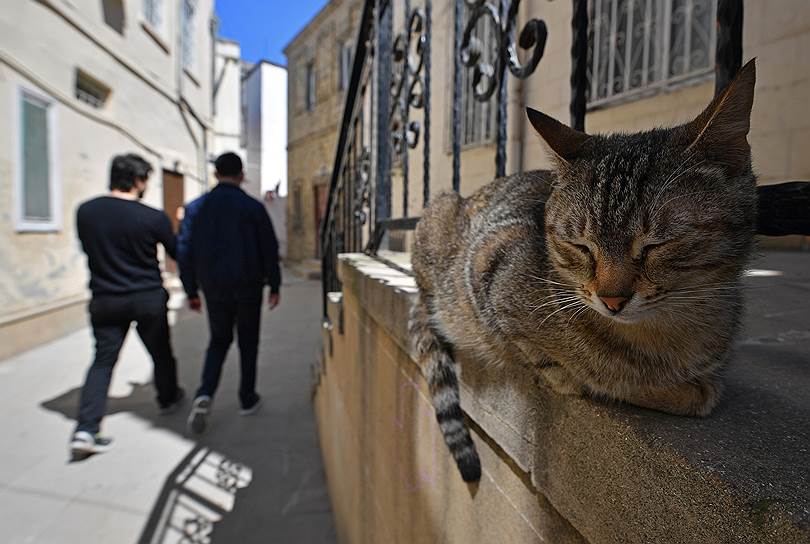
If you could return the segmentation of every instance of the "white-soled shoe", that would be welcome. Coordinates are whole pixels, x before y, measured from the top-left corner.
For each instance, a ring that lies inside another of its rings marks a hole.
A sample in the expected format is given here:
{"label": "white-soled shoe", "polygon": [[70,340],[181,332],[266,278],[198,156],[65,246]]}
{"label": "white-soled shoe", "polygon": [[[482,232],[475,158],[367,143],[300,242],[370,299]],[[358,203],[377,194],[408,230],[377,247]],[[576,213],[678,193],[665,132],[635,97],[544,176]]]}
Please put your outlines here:
{"label": "white-soled shoe", "polygon": [[252,406],[245,408],[240,409],[240,416],[249,416],[255,414],[260,408],[263,402],[262,398],[259,396],[257,396],[257,399]]}

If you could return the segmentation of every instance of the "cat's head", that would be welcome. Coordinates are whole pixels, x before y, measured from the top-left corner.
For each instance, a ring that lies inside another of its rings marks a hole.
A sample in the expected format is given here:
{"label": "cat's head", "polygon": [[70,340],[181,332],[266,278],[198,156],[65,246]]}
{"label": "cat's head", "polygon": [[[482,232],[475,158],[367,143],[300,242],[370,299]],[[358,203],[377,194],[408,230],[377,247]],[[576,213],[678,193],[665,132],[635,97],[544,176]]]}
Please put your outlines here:
{"label": "cat's head", "polygon": [[682,126],[639,133],[591,136],[571,129],[536,110],[528,109],[529,120],[551,150],[557,166],[554,189],[545,207],[546,246],[550,259],[567,284],[572,285],[578,298],[600,313],[621,322],[635,322],[662,312],[687,317],[693,308],[710,304],[723,304],[735,292],[733,287],[750,255],[755,231],[756,191],[747,136],[754,93],[755,65],[751,60],[698,117]]}

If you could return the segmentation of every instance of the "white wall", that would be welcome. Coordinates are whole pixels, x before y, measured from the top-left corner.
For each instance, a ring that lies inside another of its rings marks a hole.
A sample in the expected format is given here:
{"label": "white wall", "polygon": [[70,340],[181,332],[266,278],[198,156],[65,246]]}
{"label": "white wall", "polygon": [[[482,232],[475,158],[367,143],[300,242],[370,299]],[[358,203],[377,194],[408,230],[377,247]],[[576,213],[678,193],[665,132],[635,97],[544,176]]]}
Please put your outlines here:
{"label": "white wall", "polygon": [[247,161],[245,190],[257,197],[261,197],[266,191],[274,189],[279,182],[282,196],[286,195],[287,185],[287,72],[285,68],[263,60],[247,72],[243,81],[243,97],[245,101],[246,123],[246,147]]}
{"label": "white wall", "polygon": [[263,191],[274,189],[280,183],[280,196],[285,196],[287,191],[287,68],[263,62],[262,67],[262,160],[261,182]]}
{"label": "white wall", "polygon": [[[198,0],[195,22],[196,61],[189,71],[182,68],[180,61],[179,2],[167,1],[162,28],[150,33],[141,17],[142,2],[124,1],[125,23],[121,34],[104,21],[101,2],[94,0],[72,0],[68,2],[40,2],[28,0],[3,0],[0,12],[0,127],[0,243],[0,333],[7,323],[17,322],[86,297],[87,269],[74,230],[74,212],[80,202],[107,192],[109,161],[114,154],[133,152],[141,154],[155,166],[146,202],[162,208],[161,168],[166,168],[184,174],[186,199],[201,193],[207,184],[208,173],[205,154],[211,127],[211,46],[209,24],[213,9],[213,0]],[[56,202],[62,222],[48,232],[18,232],[14,215],[21,194],[14,181],[20,164],[19,97],[20,88],[35,90],[52,100],[53,115],[54,171],[60,197]],[[78,67],[112,89],[107,103],[99,109],[75,99],[75,74]]]}
{"label": "white wall", "polygon": [[243,109],[245,117],[245,147],[246,159],[245,170],[246,176],[243,188],[250,194],[257,198],[261,198],[261,180],[262,162],[261,158],[262,138],[262,90],[260,65],[255,65],[246,72],[242,81],[242,91]]}
{"label": "white wall", "polygon": [[216,43],[215,52],[214,81],[216,86],[214,90],[215,113],[214,118],[214,142],[211,155],[215,157],[222,153],[230,151],[238,154],[246,161],[246,153],[241,141],[242,117],[241,63],[240,56],[241,52],[239,44],[232,41],[219,39]]}

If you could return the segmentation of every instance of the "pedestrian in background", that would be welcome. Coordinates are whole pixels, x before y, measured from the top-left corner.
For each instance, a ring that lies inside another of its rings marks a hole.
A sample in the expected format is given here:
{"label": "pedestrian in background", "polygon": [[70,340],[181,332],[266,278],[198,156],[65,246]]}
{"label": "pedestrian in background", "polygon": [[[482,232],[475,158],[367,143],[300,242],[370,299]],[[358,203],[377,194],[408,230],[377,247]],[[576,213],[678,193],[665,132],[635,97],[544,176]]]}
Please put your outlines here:
{"label": "pedestrian in background", "polygon": [[176,244],[170,220],[163,212],[141,203],[152,168],[150,164],[137,154],[114,156],[110,169],[109,194],[85,202],[78,208],[76,218],[78,235],[88,261],[92,297],[88,309],[96,343],[94,360],[82,388],[77,427],[71,439],[71,449],[74,457],[107,451],[112,440],[99,435],[101,420],[105,414],[107,397],[113,369],[132,322],[137,323],[137,331],[154,362],[154,383],[157,390],[157,401],[162,414],[172,413],[183,399],[184,392],[178,385],[175,359],[171,348],[167,312],[168,293],[164,288],[158,260],[157,244],[162,244],[169,255],[174,257]]}
{"label": "pedestrian in background", "polygon": [[210,336],[201,379],[188,419],[189,428],[198,434],[206,429],[213,399],[219,383],[223,364],[236,327],[241,364],[239,395],[242,416],[257,412],[262,398],[256,393],[256,372],[262,301],[265,285],[270,287],[269,306],[272,311],[279,303],[281,279],[277,241],[271,221],[263,204],[245,193],[240,187],[244,177],[242,161],[235,153],[226,153],[216,158],[215,165],[218,185],[207,194],[188,204],[178,240],[178,260],[181,278],[191,310],[200,311],[202,305],[198,289],[203,291],[207,308]]}

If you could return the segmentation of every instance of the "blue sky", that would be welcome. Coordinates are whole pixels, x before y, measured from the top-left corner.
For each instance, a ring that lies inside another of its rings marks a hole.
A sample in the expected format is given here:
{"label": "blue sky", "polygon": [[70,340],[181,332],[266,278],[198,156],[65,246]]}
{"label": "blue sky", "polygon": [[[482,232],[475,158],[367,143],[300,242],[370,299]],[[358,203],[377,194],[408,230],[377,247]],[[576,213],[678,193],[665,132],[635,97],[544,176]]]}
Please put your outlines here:
{"label": "blue sky", "polygon": [[219,36],[240,42],[242,59],[253,62],[263,59],[286,65],[283,49],[289,42],[318,11],[326,4],[328,0],[216,0],[216,12],[220,20]]}

